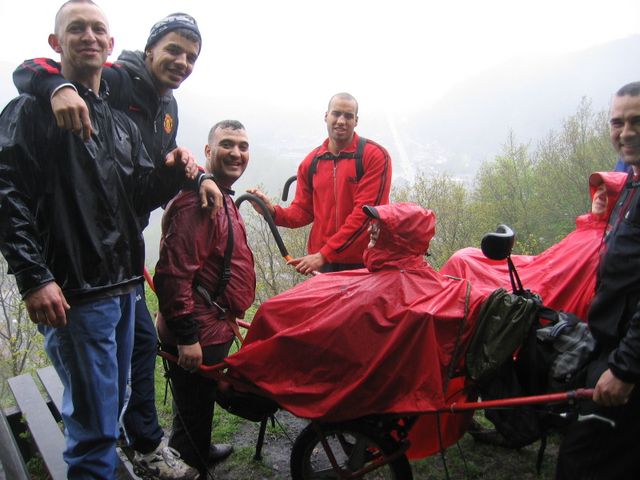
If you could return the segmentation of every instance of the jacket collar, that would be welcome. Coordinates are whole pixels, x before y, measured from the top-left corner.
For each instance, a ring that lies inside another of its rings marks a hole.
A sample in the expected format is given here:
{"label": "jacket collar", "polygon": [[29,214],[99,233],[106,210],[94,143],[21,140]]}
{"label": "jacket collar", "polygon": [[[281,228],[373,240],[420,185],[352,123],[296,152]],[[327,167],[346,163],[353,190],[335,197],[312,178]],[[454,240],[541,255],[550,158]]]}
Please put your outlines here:
{"label": "jacket collar", "polygon": [[[356,150],[359,138],[358,134],[355,132],[351,143],[345,148],[338,153],[344,152],[354,153]],[[331,153],[328,149],[329,142],[329,138],[327,137],[320,147],[316,154],[318,156],[328,153],[331,154]]]}
{"label": "jacket collar", "polygon": [[151,92],[155,92],[160,102],[169,102],[173,97],[173,92],[170,88],[163,94],[159,94],[152,77],[146,66],[144,52],[140,51],[134,51],[124,50],[118,58],[117,62],[123,66],[137,79],[145,84]]}

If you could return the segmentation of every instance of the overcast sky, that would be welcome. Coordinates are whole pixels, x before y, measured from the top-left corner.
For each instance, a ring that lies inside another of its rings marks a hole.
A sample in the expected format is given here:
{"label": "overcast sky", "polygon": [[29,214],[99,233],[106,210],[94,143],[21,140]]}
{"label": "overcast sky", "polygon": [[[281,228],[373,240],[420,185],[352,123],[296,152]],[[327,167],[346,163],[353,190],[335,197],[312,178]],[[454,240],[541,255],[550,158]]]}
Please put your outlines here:
{"label": "overcast sky", "polygon": [[[115,42],[114,61],[122,49],[143,49],[151,24],[173,11],[185,11],[197,18],[203,37],[203,49],[193,74],[182,88],[190,93],[284,106],[292,104],[302,108],[324,105],[331,93],[348,91],[373,110],[400,111],[409,106],[421,108],[435,100],[453,85],[488,68],[519,56],[540,55],[547,56],[579,50],[640,32],[640,1],[636,0],[536,0],[431,1],[421,0],[321,0],[238,0],[216,1],[195,0],[165,1],[102,0],[99,4],[108,14]],[[49,0],[0,0],[1,42],[0,61],[16,64],[27,57],[55,55],[46,42],[53,25],[53,18],[61,2]]]}

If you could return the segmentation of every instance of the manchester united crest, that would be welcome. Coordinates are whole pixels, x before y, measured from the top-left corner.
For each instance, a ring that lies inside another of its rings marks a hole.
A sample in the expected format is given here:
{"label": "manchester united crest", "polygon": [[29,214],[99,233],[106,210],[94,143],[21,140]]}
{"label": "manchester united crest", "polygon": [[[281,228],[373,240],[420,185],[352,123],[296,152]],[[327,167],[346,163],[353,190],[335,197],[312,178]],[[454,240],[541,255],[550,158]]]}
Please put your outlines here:
{"label": "manchester united crest", "polygon": [[164,131],[168,134],[172,132],[173,128],[173,119],[170,114],[166,113],[164,119]]}

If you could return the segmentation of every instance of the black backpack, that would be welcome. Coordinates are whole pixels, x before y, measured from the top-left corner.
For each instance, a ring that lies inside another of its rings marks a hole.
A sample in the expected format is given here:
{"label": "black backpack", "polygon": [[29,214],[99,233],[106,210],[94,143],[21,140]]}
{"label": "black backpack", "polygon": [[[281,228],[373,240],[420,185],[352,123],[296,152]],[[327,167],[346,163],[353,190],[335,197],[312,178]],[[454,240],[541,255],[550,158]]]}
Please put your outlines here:
{"label": "black backpack", "polygon": [[[587,365],[593,354],[595,343],[586,324],[573,314],[555,310],[542,306],[539,296],[527,291],[509,293],[499,288],[491,294],[481,308],[476,329],[470,343],[466,357],[466,369],[469,382],[483,401],[534,395],[570,390],[584,386]],[[564,427],[568,420],[558,414],[558,408],[542,405],[486,410],[485,415],[504,438],[502,445],[508,448],[520,448],[542,439],[539,457],[540,461],[548,432]]]}

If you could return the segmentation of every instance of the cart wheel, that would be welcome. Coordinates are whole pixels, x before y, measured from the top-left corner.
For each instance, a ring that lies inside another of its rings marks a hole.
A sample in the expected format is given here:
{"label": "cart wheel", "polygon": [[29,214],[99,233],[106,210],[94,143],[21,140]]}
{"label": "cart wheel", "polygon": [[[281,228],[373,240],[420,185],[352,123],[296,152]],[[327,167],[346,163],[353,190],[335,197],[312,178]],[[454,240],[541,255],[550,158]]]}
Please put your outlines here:
{"label": "cart wheel", "polygon": [[[350,422],[348,423],[322,424],[322,430],[332,453],[343,472],[351,474],[370,465],[375,461],[381,459],[384,454],[388,455],[397,450],[399,444],[386,435],[374,432],[373,428],[366,424]],[[333,469],[328,455],[323,446],[319,434],[311,423],[297,437],[292,449],[290,465],[293,480],[334,479],[345,478]],[[402,455],[393,461],[357,478],[376,479],[409,480],[413,478],[411,468],[406,456]]]}

